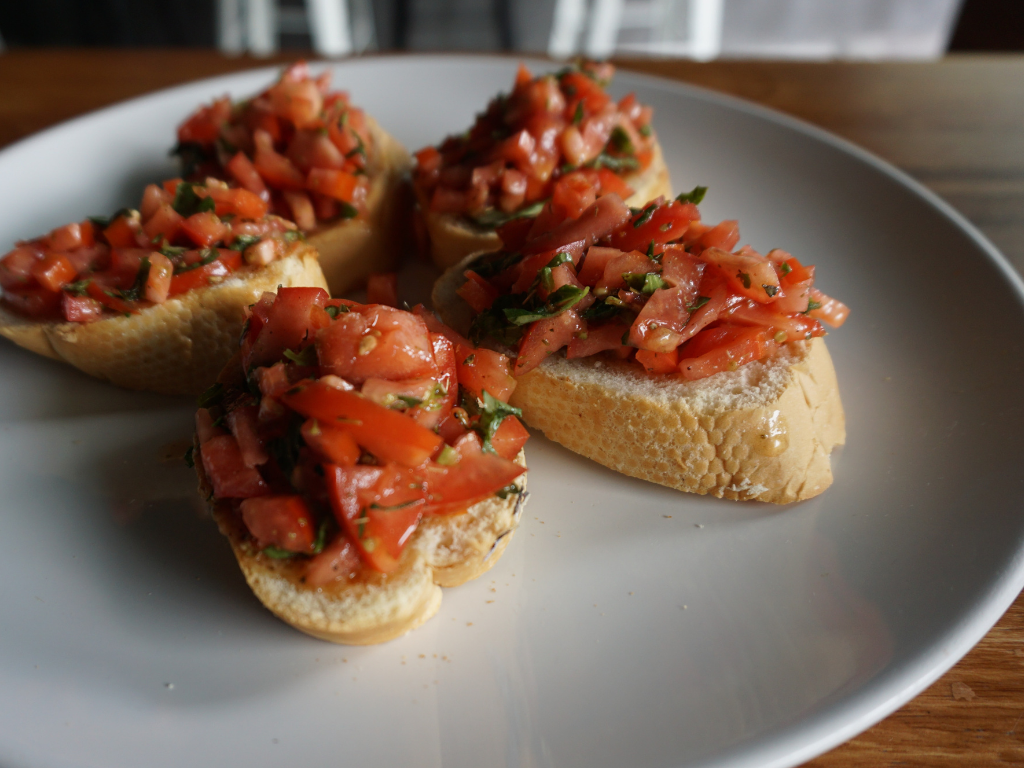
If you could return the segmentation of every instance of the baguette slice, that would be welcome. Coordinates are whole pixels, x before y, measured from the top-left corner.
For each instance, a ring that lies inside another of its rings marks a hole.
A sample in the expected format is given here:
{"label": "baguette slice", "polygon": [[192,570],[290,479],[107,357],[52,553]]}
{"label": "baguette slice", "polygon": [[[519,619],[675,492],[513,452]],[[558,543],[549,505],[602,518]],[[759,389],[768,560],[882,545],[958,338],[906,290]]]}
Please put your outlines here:
{"label": "baguette slice", "polygon": [[[833,365],[823,339],[786,344],[771,358],[692,382],[669,376],[650,376],[633,363],[602,357],[569,360],[557,354],[520,378],[509,403],[523,410],[523,421],[565,447],[624,474],[687,492],[737,499],[784,503],[813,498],[832,483],[830,453],[834,446],[845,444],[845,419]],[[433,302],[445,323],[466,334],[473,312],[456,293],[472,257],[443,275],[434,287]]]}
{"label": "baguette slice", "polygon": [[199,394],[209,386],[236,350],[247,307],[257,301],[264,291],[275,291],[279,285],[327,287],[314,248],[297,241],[285,256],[261,268],[242,268],[220,284],[188,292],[125,317],[114,316],[91,323],[29,321],[0,308],[0,334],[32,352],[68,363],[88,374],[126,388],[170,394]]}
{"label": "baguette slice", "polygon": [[[221,532],[229,539],[233,552],[252,591],[269,610],[291,626],[317,638],[341,644],[366,645],[392,640],[423,624],[439,611],[443,587],[455,587],[483,574],[496,563],[513,536],[528,496],[525,491],[526,473],[514,482],[521,493],[478,503],[462,514],[431,517],[422,520],[403,552],[398,569],[388,575],[364,571],[354,580],[342,580],[316,590],[301,583],[301,567],[292,561],[272,559],[256,551],[240,517],[229,502],[213,499],[211,486],[203,470],[198,439],[194,444],[195,465],[199,476],[199,490],[208,503]],[[520,452],[517,462],[525,467],[524,453]]]}
{"label": "baguette slice", "polygon": [[[431,254],[434,262],[440,269],[445,270],[460,262],[471,254],[494,251],[501,247],[501,242],[495,230],[478,227],[461,217],[429,211],[428,201],[420,199],[419,203],[430,242]],[[646,170],[622,178],[636,192],[625,201],[629,206],[640,207],[661,196],[670,197],[672,193],[668,169],[659,143],[655,142],[652,161]]]}
{"label": "baguette slice", "polygon": [[308,242],[320,253],[320,263],[331,295],[342,295],[363,284],[370,273],[392,271],[397,263],[403,243],[403,214],[408,214],[408,204],[403,187],[410,165],[410,158],[405,148],[385,131],[372,118],[366,116],[374,142],[374,150],[368,170],[371,180],[366,202],[367,217],[328,224],[307,233]]}

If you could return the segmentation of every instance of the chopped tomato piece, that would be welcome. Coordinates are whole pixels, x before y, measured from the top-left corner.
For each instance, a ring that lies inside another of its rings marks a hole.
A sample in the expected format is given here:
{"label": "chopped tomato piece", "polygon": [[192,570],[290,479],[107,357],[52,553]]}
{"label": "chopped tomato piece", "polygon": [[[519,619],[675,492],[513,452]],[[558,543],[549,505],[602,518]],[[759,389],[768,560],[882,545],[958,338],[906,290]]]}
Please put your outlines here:
{"label": "chopped tomato piece", "polygon": [[614,231],[630,217],[630,210],[617,195],[609,194],[602,197],[585,210],[579,218],[567,220],[546,234],[533,238],[523,247],[526,254],[557,249],[573,243],[582,242],[583,247],[587,247],[606,235]]}
{"label": "chopped tomato piece", "polygon": [[514,460],[529,438],[529,433],[515,415],[509,415],[503,419],[491,439],[491,443],[497,455],[505,459]]}
{"label": "chopped tomato piece", "polygon": [[732,253],[713,247],[705,249],[701,254],[701,258],[721,271],[722,275],[727,279],[733,291],[762,304],[770,303],[779,295],[780,285],[778,276],[771,262],[756,252],[744,246],[739,252]]}
{"label": "chopped tomato piece", "polygon": [[58,291],[75,278],[77,273],[75,268],[63,253],[51,253],[33,265],[32,275],[41,286],[51,291]]}
{"label": "chopped tomato piece", "polygon": [[306,503],[301,496],[293,495],[284,496],[266,496],[244,499],[240,506],[243,520],[250,533],[261,547],[274,546],[287,551],[308,553],[312,551],[316,533],[314,519]]}
{"label": "chopped tomato piece", "polygon": [[224,239],[229,230],[215,213],[207,211],[194,214],[183,220],[180,224],[181,229],[192,242],[203,248],[207,248]]}
{"label": "chopped tomato piece", "polygon": [[332,323],[317,334],[316,343],[320,364],[325,371],[342,377],[357,384],[372,376],[396,380],[430,376],[434,371],[434,357],[426,326],[421,319],[407,312],[380,305],[372,305],[359,310],[340,314]]}
{"label": "chopped tomato piece", "polygon": [[664,374],[674,372],[678,366],[678,352],[675,348],[668,352],[655,352],[643,349],[637,351],[635,359],[650,373],[655,374]]}
{"label": "chopped tomato piece", "polygon": [[360,449],[350,432],[342,428],[332,426],[314,419],[309,419],[301,426],[301,433],[306,444],[323,456],[328,462],[342,466],[354,466],[359,460],[361,453]]}
{"label": "chopped tomato piece", "polygon": [[305,569],[304,582],[314,588],[324,586],[334,581],[353,576],[362,564],[356,547],[348,536],[344,534],[339,534],[326,546],[322,552],[309,559]]}
{"label": "chopped tomato piece", "polygon": [[631,328],[624,323],[614,321],[601,325],[588,325],[584,330],[576,332],[569,344],[566,354],[567,358],[572,359],[586,357],[608,350],[617,351],[628,350],[623,340],[627,339]]}
{"label": "chopped tomato piece", "polygon": [[168,298],[173,277],[173,265],[167,257],[157,252],[151,252],[148,257],[150,266],[144,291],[146,300],[156,303],[163,303]]}
{"label": "chopped tomato piece", "polygon": [[3,301],[15,312],[31,319],[52,319],[57,316],[61,305],[61,294],[39,287],[22,287],[15,289],[6,289],[3,295]]}
{"label": "chopped tomato piece", "polygon": [[296,287],[283,287],[278,289],[277,295],[267,293],[256,306],[250,321],[250,332],[255,326],[257,335],[244,341],[242,347],[243,364],[246,370],[279,361],[287,349],[298,353],[310,340],[309,328],[313,309],[324,307],[329,298],[327,292],[320,288]]}
{"label": "chopped tomato piece", "polygon": [[685,379],[692,380],[703,378],[719,372],[736,370],[740,366],[763,358],[769,348],[766,332],[762,329],[737,326],[721,326],[704,331],[679,350],[680,361],[677,368]]}
{"label": "chopped tomato piece", "polygon": [[349,203],[353,200],[354,193],[359,181],[358,177],[345,171],[319,168],[312,168],[307,176],[306,185],[308,189],[331,198],[344,202]]}
{"label": "chopped tomato piece", "polygon": [[286,405],[304,416],[348,430],[359,444],[383,461],[393,461],[405,466],[416,467],[428,460],[441,443],[441,438],[406,415],[379,405],[353,392],[336,389],[320,381],[302,383],[284,393],[281,398]]}
{"label": "chopped tomato piece", "polygon": [[269,458],[258,428],[258,408],[252,404],[235,408],[228,412],[226,419],[229,428],[238,443],[244,464],[248,467],[257,467],[267,462]]}
{"label": "chopped tomato piece", "polygon": [[466,281],[457,291],[458,295],[464,299],[477,313],[489,309],[499,294],[496,288],[473,270],[465,270]]}
{"label": "chopped tomato piece", "polygon": [[816,289],[811,288],[811,298],[820,306],[807,312],[812,317],[827,323],[831,326],[836,328],[842,325],[849,315],[849,308],[843,303],[824,294]]}
{"label": "chopped tomato piece", "polygon": [[481,348],[464,347],[460,345],[454,349],[459,383],[477,399],[482,399],[485,389],[492,397],[507,403],[516,386],[516,381],[512,374],[510,361],[507,356],[492,350]]}
{"label": "chopped tomato piece", "polygon": [[569,309],[553,317],[533,323],[520,342],[514,372],[517,376],[521,376],[538,366],[546,358],[571,342],[575,334],[583,330],[582,322],[575,310]]}
{"label": "chopped tomato piece", "polygon": [[162,239],[172,243],[181,230],[185,219],[175,210],[170,203],[163,203],[147,220],[143,226],[143,232],[150,243],[159,243]]}
{"label": "chopped tomato piece", "polygon": [[86,290],[89,295],[101,304],[115,312],[126,315],[131,314],[138,313],[141,309],[136,302],[128,302],[121,298],[110,288],[102,285],[94,280],[92,280],[86,285]]}
{"label": "chopped tomato piece", "polygon": [[270,198],[269,192],[252,161],[242,152],[237,152],[227,164],[226,169],[233,178],[245,189],[255,194],[264,202],[269,202]]}
{"label": "chopped tomato piece", "polygon": [[464,511],[474,504],[484,500],[510,484],[524,472],[524,468],[508,459],[490,453],[476,452],[472,455],[463,454],[458,464],[446,468],[432,463],[424,470],[428,499],[424,514],[450,514]]}
{"label": "chopped tomato piece", "polygon": [[210,438],[201,444],[201,454],[204,470],[214,489],[215,496],[219,498],[248,498],[269,494],[269,487],[255,468],[246,466],[237,442],[232,435],[221,435]]}
{"label": "chopped tomato piece", "polygon": [[684,204],[674,201],[666,205],[657,206],[652,210],[653,203],[631,219],[633,225],[618,229],[609,239],[611,246],[624,251],[638,250],[646,252],[651,243],[662,244],[681,238],[690,226],[691,222],[699,220],[700,216],[696,206],[689,203]]}
{"label": "chopped tomato piece", "polygon": [[91,297],[85,296],[74,296],[65,292],[60,295],[61,307],[61,313],[66,321],[86,323],[101,319],[103,312],[103,305]]}
{"label": "chopped tomato piece", "polygon": [[234,271],[240,267],[242,263],[241,256],[238,252],[222,249],[216,259],[207,264],[193,268],[172,277],[169,293],[172,297],[196,288],[205,287],[218,284]]}
{"label": "chopped tomato piece", "polygon": [[122,247],[135,247],[139,246],[138,235],[141,230],[141,224],[138,215],[120,215],[104,229],[103,234],[104,238],[109,245],[115,248]]}

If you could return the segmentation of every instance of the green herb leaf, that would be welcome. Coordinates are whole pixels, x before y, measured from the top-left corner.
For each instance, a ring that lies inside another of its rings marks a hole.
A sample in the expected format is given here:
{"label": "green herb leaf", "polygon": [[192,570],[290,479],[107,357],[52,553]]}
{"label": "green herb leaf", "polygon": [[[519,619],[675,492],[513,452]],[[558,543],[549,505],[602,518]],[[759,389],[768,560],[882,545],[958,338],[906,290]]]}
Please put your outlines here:
{"label": "green herb leaf", "polygon": [[651,126],[648,124],[642,126],[637,129],[640,135],[646,138],[651,136],[653,132]]}
{"label": "green herb leaf", "polygon": [[263,554],[273,559],[286,559],[294,556],[296,553],[283,549],[273,545],[269,545],[261,550]]}
{"label": "green herb leaf", "polygon": [[151,265],[148,257],[142,257],[139,268],[132,286],[124,290],[120,290],[116,292],[119,297],[125,301],[139,301],[144,295],[145,287],[150,271]]}
{"label": "green herb leaf", "polygon": [[583,102],[581,99],[577,104],[573,117],[572,122],[573,125],[578,125],[582,122],[584,115],[584,109]]}
{"label": "green herb leaf", "polygon": [[617,125],[613,128],[609,142],[614,149],[619,152],[626,155],[635,155],[635,149],[629,136],[623,128]]}
{"label": "green herb leaf", "polygon": [[471,354],[467,356],[463,362],[464,365],[468,366],[472,366],[475,362],[475,354]]}
{"label": "green herb leaf", "polygon": [[185,264],[182,260],[175,264],[173,274],[177,275],[185,273],[209,264],[219,258],[219,252],[215,247],[202,251],[200,260],[191,264]]}
{"label": "green herb leaf", "polygon": [[215,210],[215,203],[212,197],[200,197],[195,190],[196,185],[186,182],[182,182],[178,185],[172,205],[173,209],[182,216],[186,218],[199,212],[211,212]]}
{"label": "green herb leaf", "polygon": [[508,416],[512,415],[522,418],[522,411],[499,400],[484,389],[482,401],[472,397],[463,397],[463,407],[472,415],[479,415],[479,419],[473,428],[480,434],[483,450],[490,453],[496,453],[491,440],[503,420]]}
{"label": "green herb leaf", "polygon": [[318,363],[317,353],[315,345],[311,344],[298,352],[288,349],[283,352],[284,357],[296,364],[302,366],[314,366]]}
{"label": "green herb leaf", "polygon": [[745,289],[749,289],[751,285],[750,274],[740,271],[737,272],[737,277],[743,285]]}
{"label": "green herb leaf", "polygon": [[178,157],[182,170],[182,176],[190,177],[196,174],[202,164],[215,159],[212,153],[203,145],[197,142],[180,142],[170,150],[169,155]]}
{"label": "green herb leaf", "polygon": [[88,278],[68,284],[63,287],[63,291],[75,296],[83,296],[87,295],[87,287],[91,281]]}
{"label": "green herb leaf", "polygon": [[628,156],[617,157],[603,152],[592,160],[585,164],[585,166],[597,170],[603,168],[607,168],[616,173],[621,173],[638,170],[640,167],[639,161],[634,157]]}
{"label": "green herb leaf", "polygon": [[684,203],[690,203],[697,205],[702,202],[708,189],[707,187],[697,186],[694,189],[687,193],[682,193],[676,197],[677,202]]}
{"label": "green herb leaf", "polygon": [[244,235],[238,235],[228,248],[232,250],[240,252],[261,240],[260,236],[242,234]]}
{"label": "green herb leaf", "polygon": [[513,495],[519,495],[523,490],[513,483],[495,492],[495,495],[504,500]]}
{"label": "green herb leaf", "polygon": [[389,408],[398,409],[411,408],[424,404],[422,399],[411,396],[396,394],[393,401],[389,404]]}
{"label": "green herb leaf", "polygon": [[778,290],[778,286],[765,284],[761,286],[765,291],[769,297],[774,297]]}
{"label": "green herb leaf", "polygon": [[802,314],[807,314],[812,311],[820,308],[822,305],[821,303],[811,298],[808,303],[808,309]]}
{"label": "green herb leaf", "polygon": [[706,296],[698,296],[694,303],[686,307],[687,311],[691,313],[702,307],[710,301],[710,298]]}
{"label": "green herb leaf", "polygon": [[633,221],[633,227],[638,228],[649,221],[658,207],[657,203],[652,203],[642,210],[638,218]]}
{"label": "green herb leaf", "polygon": [[471,268],[482,277],[489,278],[504,271],[518,263],[522,260],[523,255],[519,253],[509,253],[502,251],[492,253],[483,255],[472,263]]}
{"label": "green herb leaf", "polygon": [[506,213],[496,208],[488,208],[480,214],[469,218],[479,226],[488,229],[494,229],[513,220],[523,218],[534,218],[540,214],[548,200],[541,200],[511,213]]}
{"label": "green herb leaf", "polygon": [[605,302],[597,302],[582,313],[582,317],[589,322],[601,322],[615,317],[623,311],[621,307]]}
{"label": "green herb leaf", "polygon": [[630,288],[636,292],[648,295],[653,294],[656,290],[667,287],[667,283],[662,278],[660,274],[656,272],[650,272],[648,273],[623,273],[622,278]]}
{"label": "green herb leaf", "polygon": [[197,406],[200,408],[209,408],[220,403],[225,393],[225,387],[219,382],[211,386],[200,395],[197,400]]}
{"label": "green herb leaf", "polygon": [[317,535],[313,543],[312,551],[314,555],[322,552],[326,544],[330,527],[330,520],[325,516],[318,529]]}
{"label": "green herb leaf", "polygon": [[339,314],[347,313],[350,309],[345,305],[330,305],[324,308],[329,316],[333,319],[337,318]]}
{"label": "green herb leaf", "polygon": [[[290,243],[305,239],[304,233],[296,229],[288,229],[283,232],[282,237],[285,242]],[[342,203],[342,218],[351,218],[356,216],[358,212],[350,206],[347,207],[352,210],[351,214],[345,214],[347,204]]]}
{"label": "green herb leaf", "polygon": [[551,291],[554,286],[552,274],[552,269],[550,266],[546,266],[538,272],[538,279],[540,283],[546,290]]}
{"label": "green herb leaf", "polygon": [[788,274],[793,270],[787,262],[783,262],[780,267],[780,271],[783,276]]}
{"label": "green herb leaf", "polygon": [[451,445],[445,445],[442,449],[436,460],[436,463],[443,466],[453,466],[458,463],[460,458],[458,453]]}
{"label": "green herb leaf", "polygon": [[395,505],[382,505],[375,503],[371,503],[368,508],[381,511],[394,511],[407,508],[417,504],[422,503],[422,499],[415,499]]}

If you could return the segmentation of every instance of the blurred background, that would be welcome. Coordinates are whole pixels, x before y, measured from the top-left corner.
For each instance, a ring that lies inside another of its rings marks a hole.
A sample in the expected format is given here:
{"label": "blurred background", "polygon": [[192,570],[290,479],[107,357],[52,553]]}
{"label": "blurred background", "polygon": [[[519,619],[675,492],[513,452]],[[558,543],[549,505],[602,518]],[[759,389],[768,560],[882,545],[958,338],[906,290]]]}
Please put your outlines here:
{"label": "blurred background", "polygon": [[0,35],[4,47],[70,46],[103,47],[201,47],[263,55],[292,50],[312,50],[325,57],[376,51],[415,50],[505,50],[546,53],[560,58],[576,54],[686,57],[701,60],[718,58],[825,59],[931,59],[950,51],[1024,50],[1024,0],[35,0],[24,2],[0,2]]}

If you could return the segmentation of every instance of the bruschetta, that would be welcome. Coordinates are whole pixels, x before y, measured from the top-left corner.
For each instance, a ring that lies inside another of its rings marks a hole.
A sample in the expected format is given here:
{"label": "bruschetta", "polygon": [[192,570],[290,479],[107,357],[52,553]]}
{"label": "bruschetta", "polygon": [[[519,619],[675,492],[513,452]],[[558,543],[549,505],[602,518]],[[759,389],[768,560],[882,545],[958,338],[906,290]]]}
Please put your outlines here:
{"label": "bruschetta", "polygon": [[419,226],[435,264],[445,270],[471,253],[496,250],[501,244],[495,228],[511,219],[536,217],[549,207],[575,217],[584,210],[588,198],[613,192],[634,206],[671,192],[669,173],[651,123],[652,109],[639,103],[631,93],[617,103],[604,91],[614,75],[613,65],[582,62],[552,74],[535,77],[521,64],[511,94],[496,97],[465,134],[449,137],[437,147],[428,147],[417,152],[413,178]]}
{"label": "bruschetta", "polygon": [[408,213],[402,186],[410,164],[407,151],[362,110],[352,105],[345,92],[331,91],[329,70],[313,77],[304,61],[288,67],[277,83],[251,99],[234,104],[226,96],[198,109],[179,126],[177,149],[186,179],[200,181],[210,176],[235,183],[268,201],[272,212],[295,222],[320,255],[320,262],[331,292],[337,296],[363,284],[370,273],[394,268],[402,242],[402,217]]}
{"label": "bruschetta", "polygon": [[247,308],[265,292],[283,286],[326,286],[315,251],[291,222],[267,213],[267,204],[253,193],[212,180],[207,184],[193,184],[178,179],[147,187],[139,210],[120,210],[108,219],[93,218],[63,226],[42,237],[20,243],[0,261],[0,333],[26,349],[68,363],[89,374],[127,388],[174,394],[197,394],[209,386],[234,352]]}
{"label": "bruschetta", "polygon": [[785,503],[817,496],[832,483],[830,450],[845,441],[845,421],[833,366],[824,342],[823,322],[836,328],[845,321],[849,309],[814,288],[815,270],[778,248],[763,255],[740,243],[737,221],[705,224],[696,205],[704,190],[699,188],[670,202],[661,198],[640,209],[631,209],[613,193],[596,199],[579,218],[502,228],[503,250],[470,257],[441,277],[432,297],[444,320],[473,340],[515,352],[514,372],[518,383],[510,402],[521,409],[526,423],[574,451],[628,475],[686,491],[723,497]]}
{"label": "bruschetta", "polygon": [[507,357],[475,348],[421,308],[419,315],[382,305],[364,305],[329,297],[323,289],[285,288],[265,295],[252,308],[239,352],[200,401],[192,459],[199,475],[200,488],[255,594],[275,615],[308,634],[342,644],[370,644],[392,639],[423,623],[439,609],[442,586],[456,586],[483,573],[495,564],[514,533],[525,498],[525,462],[522,449],[528,434],[506,401],[515,384]]}

